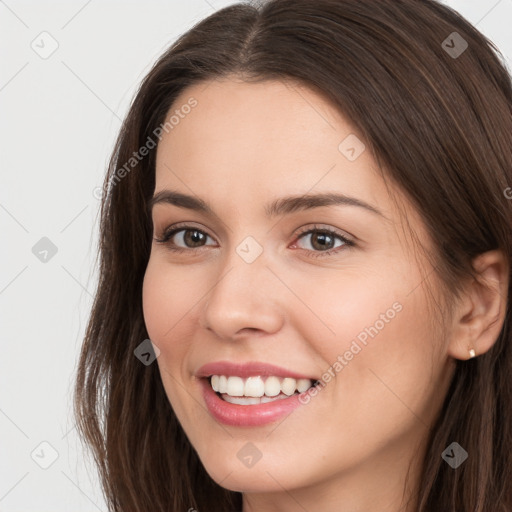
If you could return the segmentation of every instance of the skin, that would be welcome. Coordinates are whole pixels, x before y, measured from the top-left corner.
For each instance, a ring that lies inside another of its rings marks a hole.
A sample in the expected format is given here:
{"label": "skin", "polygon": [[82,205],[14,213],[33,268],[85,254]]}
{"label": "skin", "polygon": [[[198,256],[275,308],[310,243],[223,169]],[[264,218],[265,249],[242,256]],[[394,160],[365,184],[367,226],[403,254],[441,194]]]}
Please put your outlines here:
{"label": "skin", "polygon": [[[471,285],[442,332],[436,328],[427,286],[437,291],[436,275],[421,253],[417,253],[368,148],[351,162],[337,148],[350,133],[364,139],[348,121],[316,92],[297,84],[273,81],[251,84],[232,78],[189,86],[176,101],[170,112],[194,97],[199,104],[163,137],[157,148],[155,193],[167,188],[202,198],[213,206],[214,216],[163,203],[153,207],[154,237],[159,239],[168,227],[183,221],[206,235],[199,244],[179,231],[166,245],[153,241],[143,289],[144,318],[150,338],[161,351],[157,360],[166,394],[182,426],[210,476],[222,487],[244,493],[244,512],[314,510],[364,512],[415,511],[415,497],[427,437],[444,399],[457,359],[469,359],[468,348],[473,346],[479,355],[490,348],[500,330],[506,303],[506,263],[500,252],[487,253],[477,262],[498,295]],[[269,362],[321,379],[330,367],[334,376],[314,398],[275,423],[258,427],[233,427],[219,424],[208,413],[195,372],[205,363],[220,360]],[[264,205],[272,199],[290,195],[334,191],[363,200],[382,211],[383,217],[356,206],[326,206],[270,219],[265,216]],[[331,367],[365,328],[373,324],[397,302],[402,308],[338,373]],[[337,252],[324,256],[317,235],[296,236],[299,228],[312,228],[316,224],[339,232],[356,243],[350,248],[336,238],[326,241]],[[402,201],[411,227],[427,248],[431,243],[420,217],[395,186],[388,182],[389,190]],[[235,250],[248,235],[260,244],[264,252],[249,265]],[[262,458],[249,469],[241,463],[236,453],[250,441],[261,451]],[[169,248],[172,241],[186,252],[174,254]],[[409,485],[405,487],[405,476],[410,465]]]}

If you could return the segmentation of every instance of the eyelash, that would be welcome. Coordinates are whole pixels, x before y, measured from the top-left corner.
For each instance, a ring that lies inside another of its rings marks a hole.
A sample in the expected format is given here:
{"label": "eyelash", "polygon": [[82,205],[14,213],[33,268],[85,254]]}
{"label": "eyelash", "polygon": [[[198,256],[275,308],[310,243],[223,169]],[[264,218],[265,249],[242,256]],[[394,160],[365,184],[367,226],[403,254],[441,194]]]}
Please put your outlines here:
{"label": "eyelash", "polygon": [[[343,245],[326,251],[318,251],[302,249],[310,253],[316,253],[309,256],[314,258],[330,256],[331,255],[340,252],[345,247],[351,247],[355,246],[355,243],[336,231],[326,228],[321,228],[315,225],[311,228],[305,229],[296,234],[297,239],[309,234],[316,233],[326,234],[340,239],[343,243]],[[175,253],[180,253],[194,251],[194,248],[187,248],[179,247],[170,243],[169,240],[177,233],[181,231],[197,231],[209,237],[207,233],[200,229],[186,224],[179,224],[170,229],[165,230],[161,238],[155,238],[155,242],[166,245],[168,249]],[[198,248],[199,249],[206,247],[206,245]]]}

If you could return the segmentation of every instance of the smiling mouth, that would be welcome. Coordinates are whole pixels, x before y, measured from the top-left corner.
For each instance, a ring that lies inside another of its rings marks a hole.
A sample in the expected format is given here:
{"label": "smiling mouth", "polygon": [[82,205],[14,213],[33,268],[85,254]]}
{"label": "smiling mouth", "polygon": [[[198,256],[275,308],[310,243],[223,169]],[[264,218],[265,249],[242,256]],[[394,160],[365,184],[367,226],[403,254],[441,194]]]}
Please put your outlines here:
{"label": "smiling mouth", "polygon": [[253,376],[245,378],[237,376],[213,375],[207,378],[211,387],[218,397],[224,401],[234,404],[243,405],[254,405],[286,399],[307,391],[321,382],[317,380],[305,379],[284,378],[273,376]]}

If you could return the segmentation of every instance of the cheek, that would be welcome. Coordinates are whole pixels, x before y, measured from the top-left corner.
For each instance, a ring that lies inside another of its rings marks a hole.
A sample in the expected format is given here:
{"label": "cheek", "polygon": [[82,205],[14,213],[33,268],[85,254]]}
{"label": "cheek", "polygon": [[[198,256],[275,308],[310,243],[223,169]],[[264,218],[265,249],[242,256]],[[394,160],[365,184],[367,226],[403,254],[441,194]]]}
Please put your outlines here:
{"label": "cheek", "polygon": [[315,350],[326,364],[322,379],[335,384],[330,387],[336,395],[335,400],[344,403],[350,402],[353,407],[365,402],[367,409],[380,410],[385,402],[389,411],[403,409],[407,412],[400,399],[409,404],[415,404],[421,409],[428,398],[428,390],[432,385],[436,346],[435,333],[431,330],[430,311],[423,286],[418,286],[422,279],[415,269],[403,262],[402,268],[387,267],[384,273],[381,268],[363,273],[346,271],[340,279],[327,281],[317,280],[313,287],[309,279],[301,290],[298,286],[299,280],[294,280],[295,292],[306,298],[310,311],[298,307],[294,322],[302,327],[301,336],[313,343]]}
{"label": "cheek", "polygon": [[183,269],[170,269],[168,264],[150,259],[144,277],[142,294],[144,319],[149,336],[158,345],[161,350],[166,348],[160,345],[167,339],[171,338],[182,325],[187,315],[191,313],[194,305],[199,301],[200,297],[185,277]]}
{"label": "cheek", "polygon": [[[394,273],[391,271],[382,273],[382,263],[379,269],[368,269],[346,268],[317,274],[314,278],[291,274],[286,277],[296,296],[302,299],[301,303],[293,301],[285,312],[289,315],[293,315],[292,324],[300,329],[298,336],[312,344],[328,366],[333,364],[339,356],[352,348],[353,353],[348,355],[348,359],[359,359],[371,344],[371,340],[387,338],[388,349],[399,341],[395,336],[388,336],[391,324],[400,324],[404,309],[405,289],[410,290],[404,280],[394,278],[386,280],[386,275]],[[361,349],[352,343],[356,340]]]}
{"label": "cheek", "polygon": [[[167,396],[177,414],[183,415],[180,394],[181,386],[176,386],[176,378],[182,379],[182,364],[189,346],[183,329],[186,324],[186,316],[192,307],[191,298],[186,296],[192,292],[187,292],[188,288],[183,285],[183,271],[174,269],[171,273],[169,266],[150,259],[145,273],[142,292],[143,310],[144,319],[149,338],[156,344],[160,351],[160,355],[156,360]],[[176,344],[175,340],[184,341]]]}
{"label": "cheek", "polygon": [[439,376],[435,363],[436,339],[430,328],[430,319],[425,296],[421,287],[411,294],[410,287],[404,286],[392,292],[376,291],[367,297],[372,307],[363,307],[359,313],[354,309],[352,316],[343,316],[349,326],[341,342],[342,347],[335,352],[342,355],[344,361],[338,366],[340,378],[336,387],[336,400],[346,405],[348,410],[355,411],[354,434],[370,439],[377,424],[382,437],[391,439],[401,430],[403,434],[410,428],[422,428],[423,423],[429,420],[434,399],[433,392],[437,387]]}
{"label": "cheek", "polygon": [[169,326],[166,320],[163,305],[169,300],[168,291],[166,287],[162,285],[163,280],[156,270],[154,264],[153,266],[150,260],[144,277],[142,293],[143,307],[143,314],[145,323],[150,339],[156,342]]}

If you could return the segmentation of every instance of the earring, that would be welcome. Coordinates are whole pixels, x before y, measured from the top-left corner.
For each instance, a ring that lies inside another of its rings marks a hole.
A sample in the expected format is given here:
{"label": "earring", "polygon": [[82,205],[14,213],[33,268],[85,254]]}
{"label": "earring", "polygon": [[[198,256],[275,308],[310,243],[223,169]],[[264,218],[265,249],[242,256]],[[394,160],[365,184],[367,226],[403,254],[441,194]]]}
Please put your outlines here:
{"label": "earring", "polygon": [[470,357],[470,359],[474,358],[476,356],[475,351],[474,349],[470,349],[469,351]]}

